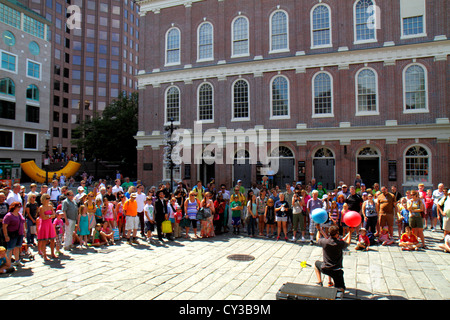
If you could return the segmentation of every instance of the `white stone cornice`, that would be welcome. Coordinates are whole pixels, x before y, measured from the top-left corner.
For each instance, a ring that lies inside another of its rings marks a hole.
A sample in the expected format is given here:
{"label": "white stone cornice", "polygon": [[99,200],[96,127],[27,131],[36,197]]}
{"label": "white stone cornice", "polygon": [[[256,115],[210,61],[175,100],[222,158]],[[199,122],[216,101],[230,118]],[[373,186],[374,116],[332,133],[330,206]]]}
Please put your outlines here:
{"label": "white stone cornice", "polygon": [[285,58],[262,60],[234,63],[229,62],[225,64],[203,67],[196,67],[186,70],[162,71],[156,74],[150,73],[139,75],[137,77],[140,86],[144,86],[158,84],[176,82],[183,82],[187,80],[209,79],[213,77],[222,79],[230,76],[259,74],[273,71],[300,70],[312,68],[338,66],[379,62],[383,62],[389,65],[399,60],[438,57],[443,60],[443,56],[446,56],[450,51],[450,40],[443,41],[415,44],[359,50],[321,54],[314,54],[302,56],[293,56]]}
{"label": "white stone cornice", "polygon": [[[308,128],[302,125],[297,125],[297,128],[285,129],[279,129],[279,141],[282,142],[290,141],[294,142],[299,146],[305,145],[309,142],[319,142],[338,141],[343,145],[349,145],[351,141],[368,140],[372,141],[379,140],[385,140],[389,144],[397,144],[398,140],[415,138],[420,139],[436,139],[438,143],[450,143],[450,123],[443,122],[418,125],[379,126],[351,127],[346,126],[341,127]],[[144,135],[140,132],[136,137],[138,150],[143,150],[144,147],[149,146],[156,148],[163,145],[164,136],[160,134]],[[232,136],[233,130],[229,131],[225,128],[218,129],[224,136],[228,134]],[[208,144],[209,140],[199,137],[203,144]],[[241,134],[237,130],[234,134]],[[248,140],[252,142],[257,140]]]}
{"label": "white stone cornice", "polygon": [[148,12],[150,12],[159,13],[161,9],[163,9],[178,6],[183,5],[186,7],[190,7],[195,2],[199,2],[204,1],[206,0],[139,0],[141,1],[137,1],[137,3],[140,7],[140,12],[144,14]]}

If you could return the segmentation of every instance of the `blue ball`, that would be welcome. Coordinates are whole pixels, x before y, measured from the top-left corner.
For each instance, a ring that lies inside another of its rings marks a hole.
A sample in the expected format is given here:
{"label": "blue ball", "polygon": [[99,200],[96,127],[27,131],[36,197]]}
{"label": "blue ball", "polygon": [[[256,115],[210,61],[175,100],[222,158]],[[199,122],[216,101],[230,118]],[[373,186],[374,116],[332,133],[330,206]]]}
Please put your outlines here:
{"label": "blue ball", "polygon": [[316,224],[322,224],[326,222],[328,218],[328,213],[323,209],[319,208],[312,210],[312,214],[311,216],[313,220]]}

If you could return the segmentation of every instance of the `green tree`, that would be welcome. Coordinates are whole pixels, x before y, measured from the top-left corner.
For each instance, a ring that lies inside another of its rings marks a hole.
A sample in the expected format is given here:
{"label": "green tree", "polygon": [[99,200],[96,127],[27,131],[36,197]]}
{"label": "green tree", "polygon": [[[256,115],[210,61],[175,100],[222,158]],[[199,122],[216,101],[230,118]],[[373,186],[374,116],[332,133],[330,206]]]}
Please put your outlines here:
{"label": "green tree", "polygon": [[77,145],[79,152],[84,151],[84,157],[87,161],[100,160],[112,163],[120,163],[122,168],[135,168],[137,160],[137,153],[136,149],[137,143],[134,137],[138,130],[138,95],[136,92],[129,95],[122,93],[119,97],[106,107],[102,114],[96,114],[90,119],[83,122],[74,130],[72,142]]}

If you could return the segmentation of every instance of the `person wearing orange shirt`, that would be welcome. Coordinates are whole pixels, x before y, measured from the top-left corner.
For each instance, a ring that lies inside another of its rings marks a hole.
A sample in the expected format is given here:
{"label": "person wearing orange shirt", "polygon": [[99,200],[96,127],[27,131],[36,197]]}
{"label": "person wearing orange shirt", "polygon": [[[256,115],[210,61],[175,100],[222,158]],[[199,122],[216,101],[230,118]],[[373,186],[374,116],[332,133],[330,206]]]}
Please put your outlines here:
{"label": "person wearing orange shirt", "polygon": [[[137,231],[139,227],[139,219],[137,210],[136,193],[132,193],[129,199],[124,203],[123,207],[123,211],[126,217],[125,231],[127,232],[126,237],[129,244],[134,243],[138,243],[136,237]],[[132,237],[130,236],[132,231],[133,233]]]}
{"label": "person wearing orange shirt", "polygon": [[402,250],[418,250],[418,246],[419,242],[417,237],[412,231],[411,227],[408,224],[405,228],[405,233],[403,233],[400,239],[399,246],[402,247]]}

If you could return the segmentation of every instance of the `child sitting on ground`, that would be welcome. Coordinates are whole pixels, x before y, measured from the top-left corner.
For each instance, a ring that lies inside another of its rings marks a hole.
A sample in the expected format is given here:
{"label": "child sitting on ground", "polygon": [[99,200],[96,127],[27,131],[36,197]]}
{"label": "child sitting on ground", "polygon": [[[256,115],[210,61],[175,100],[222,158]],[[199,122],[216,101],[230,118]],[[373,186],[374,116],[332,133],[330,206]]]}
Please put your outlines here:
{"label": "child sitting on ground", "polygon": [[388,226],[384,226],[381,231],[377,241],[380,244],[383,246],[390,245],[394,243],[394,240],[390,237],[389,230]]}
{"label": "child sitting on ground", "polygon": [[93,237],[92,235],[93,240],[92,242],[92,246],[97,247],[99,247],[106,244],[107,243],[102,237],[100,231],[101,233],[101,224],[99,223],[97,223],[93,231]]}
{"label": "child sitting on ground", "polygon": [[2,246],[0,246],[0,274],[6,273],[10,273],[16,270],[11,266],[11,262],[6,253],[6,248]]}
{"label": "child sitting on ground", "polygon": [[101,229],[100,234],[107,243],[111,245],[115,245],[114,240],[114,233],[110,227],[110,225],[108,221],[105,221]]}
{"label": "child sitting on ground", "polygon": [[405,228],[405,233],[402,234],[399,245],[404,251],[414,250],[418,250],[418,244],[419,242],[416,236],[412,231],[411,227],[408,224]]}
{"label": "child sitting on ground", "polygon": [[368,251],[370,246],[370,240],[368,236],[367,237],[367,232],[365,228],[360,228],[359,233],[357,245],[355,246],[355,250],[363,250]]}

